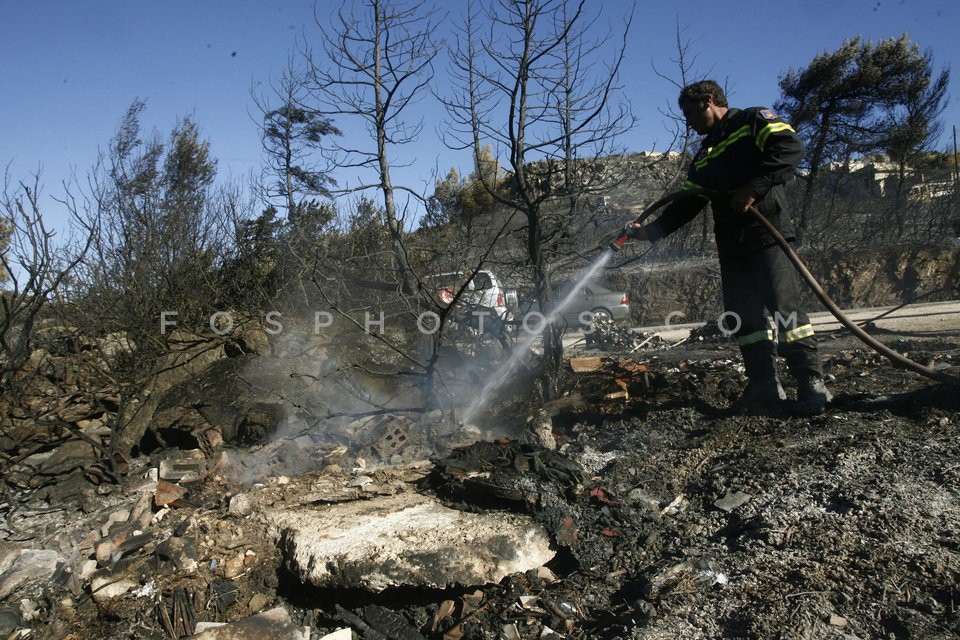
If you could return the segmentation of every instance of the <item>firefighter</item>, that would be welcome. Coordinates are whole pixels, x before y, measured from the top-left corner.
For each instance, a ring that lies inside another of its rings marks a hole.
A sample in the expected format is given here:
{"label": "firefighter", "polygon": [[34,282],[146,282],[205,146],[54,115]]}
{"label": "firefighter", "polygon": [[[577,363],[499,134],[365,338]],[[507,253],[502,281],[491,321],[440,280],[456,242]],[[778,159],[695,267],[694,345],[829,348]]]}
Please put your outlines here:
{"label": "firefighter", "polygon": [[777,374],[776,356],[781,354],[797,384],[797,412],[810,415],[822,413],[832,396],[825,386],[817,343],[808,317],[800,305],[799,283],[795,268],[767,230],[747,210],[753,205],[791,242],[796,236],[788,212],[784,184],[793,177],[803,153],[803,144],[792,127],[767,108],[730,109],[722,88],[713,80],[703,80],[682,88],[678,103],[688,126],[705,137],[692,161],[683,189],[693,192],[689,197],[674,200],[656,220],[646,226],[630,223],[625,230],[634,239],[656,242],[692,220],[710,202],[721,270],[725,325],[735,337],[742,355],[749,383],[731,408],[738,413],[763,413],[780,408],[786,396]]}

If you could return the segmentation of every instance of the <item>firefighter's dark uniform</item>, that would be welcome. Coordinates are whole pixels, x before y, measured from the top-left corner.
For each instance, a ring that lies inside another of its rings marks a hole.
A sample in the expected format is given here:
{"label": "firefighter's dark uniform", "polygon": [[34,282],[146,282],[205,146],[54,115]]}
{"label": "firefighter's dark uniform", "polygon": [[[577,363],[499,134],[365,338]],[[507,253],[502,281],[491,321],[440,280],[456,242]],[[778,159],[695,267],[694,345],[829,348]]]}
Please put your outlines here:
{"label": "firefighter's dark uniform", "polygon": [[647,229],[650,240],[656,240],[671,233],[694,218],[710,202],[713,210],[714,228],[720,261],[726,326],[732,329],[743,356],[750,381],[776,380],[774,327],[779,348],[793,375],[799,379],[822,376],[816,340],[808,317],[799,306],[799,286],[795,269],[769,233],[750,213],[733,210],[729,203],[729,193],[747,184],[759,196],[754,206],[790,241],[796,236],[787,208],[784,184],[792,178],[802,156],[803,145],[793,128],[770,110],[756,107],[741,110],[730,107],[714,132],[705,138],[693,161],[683,188],[689,190],[704,188],[713,193],[709,196],[694,195],[676,200]]}

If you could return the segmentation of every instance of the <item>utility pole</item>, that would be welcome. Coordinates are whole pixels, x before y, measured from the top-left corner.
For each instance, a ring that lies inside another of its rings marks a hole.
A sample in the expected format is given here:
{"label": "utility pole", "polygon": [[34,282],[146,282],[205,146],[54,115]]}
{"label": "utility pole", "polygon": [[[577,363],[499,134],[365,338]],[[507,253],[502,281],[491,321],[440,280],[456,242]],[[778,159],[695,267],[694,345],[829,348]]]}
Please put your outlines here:
{"label": "utility pole", "polygon": [[960,185],[960,165],[958,165],[957,135],[956,125],[953,125],[952,129],[953,133],[953,144],[954,172],[954,180],[956,184]]}

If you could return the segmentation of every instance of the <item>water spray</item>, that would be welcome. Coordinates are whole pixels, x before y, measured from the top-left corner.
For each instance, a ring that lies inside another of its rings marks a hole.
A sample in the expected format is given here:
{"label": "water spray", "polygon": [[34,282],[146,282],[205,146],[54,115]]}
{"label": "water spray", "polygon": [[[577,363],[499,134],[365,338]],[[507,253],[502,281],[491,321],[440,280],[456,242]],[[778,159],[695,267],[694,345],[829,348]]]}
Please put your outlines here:
{"label": "water spray", "polygon": [[[513,374],[526,352],[540,336],[540,332],[531,332],[516,345],[508,359],[489,377],[481,390],[464,409],[461,415],[461,424],[470,424],[487,403],[494,392],[500,388]],[[557,304],[543,320],[541,331],[558,320],[565,309],[573,300],[576,295],[622,247],[631,237],[625,228],[608,246],[602,253],[581,275],[566,297]],[[696,195],[700,195],[701,191],[687,190],[668,194],[645,208],[632,224],[639,224],[657,210],[676,199]]]}
{"label": "water spray", "polygon": [[509,379],[520,364],[527,350],[531,348],[544,330],[559,319],[564,311],[572,302],[577,294],[609,260],[614,255],[614,250],[607,248],[581,275],[568,294],[544,317],[539,331],[530,331],[513,349],[508,359],[489,377],[480,391],[466,407],[461,415],[461,423],[465,425],[471,424],[476,416],[488,402],[492,394],[497,390]]}
{"label": "water spray", "polygon": [[[462,412],[461,417],[461,424],[470,424],[496,391],[512,376],[526,352],[540,336],[540,332],[531,332],[516,345],[508,359],[487,380],[483,387]],[[541,330],[545,329],[560,318],[563,312],[572,302],[579,291],[599,272],[631,237],[625,228],[608,246],[597,259],[584,270],[570,291],[550,312],[544,319]],[[701,190],[682,190],[664,196],[643,210],[633,223],[638,225],[660,208],[677,199],[701,194]]]}

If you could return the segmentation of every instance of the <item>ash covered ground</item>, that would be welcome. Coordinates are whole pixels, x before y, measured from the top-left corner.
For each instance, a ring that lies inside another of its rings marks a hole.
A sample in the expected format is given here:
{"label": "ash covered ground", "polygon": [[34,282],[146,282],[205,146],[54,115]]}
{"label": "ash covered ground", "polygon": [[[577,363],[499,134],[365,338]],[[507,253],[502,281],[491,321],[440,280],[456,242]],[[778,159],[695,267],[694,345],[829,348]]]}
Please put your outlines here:
{"label": "ash covered ground", "polygon": [[[608,565],[596,580],[577,578],[576,587],[593,608],[593,628],[582,637],[943,638],[960,636],[960,619],[956,611],[960,535],[958,397],[955,389],[898,369],[850,338],[826,336],[822,341],[834,401],[826,413],[815,418],[727,415],[723,410],[741,388],[742,378],[733,372],[729,347],[674,350],[647,362],[648,372],[617,375],[624,360],[610,363],[614,381],[629,379],[630,398],[589,413],[557,416],[572,446],[591,447],[617,456],[594,477],[625,503],[653,499],[661,514],[647,539],[629,534],[612,539]],[[957,365],[958,335],[880,336],[880,340],[917,361],[946,368]]]}
{"label": "ash covered ground", "polygon": [[[495,637],[506,612],[513,612],[521,637],[539,637],[544,628],[569,630],[562,638],[950,638],[960,636],[960,616],[956,611],[960,540],[958,396],[956,389],[899,369],[850,338],[835,333],[821,339],[834,400],[826,413],[811,419],[790,415],[789,406],[775,416],[733,416],[725,409],[745,384],[730,344],[708,340],[655,353],[604,356],[595,370],[569,376],[567,383],[577,402],[552,418],[559,450],[583,465],[587,477],[580,495],[565,502],[545,500],[529,510],[549,523],[559,502],[574,518],[552,529],[564,550],[557,562],[558,583],[543,585],[520,577],[489,592],[497,603],[473,637]],[[953,334],[888,334],[877,338],[919,362],[947,370],[959,364],[960,336]],[[524,615],[510,598],[533,592],[546,602],[574,604],[577,616]]]}
{"label": "ash covered ground", "polygon": [[[213,475],[192,484],[180,507],[152,524],[152,539],[117,556],[136,589],[114,599],[92,599],[84,588],[51,586],[26,599],[32,616],[24,616],[23,589],[3,603],[37,638],[184,638],[192,618],[241,619],[269,606],[285,607],[293,621],[319,637],[348,625],[358,638],[941,638],[960,637],[959,593],[960,551],[960,394],[957,389],[894,367],[851,338],[840,334],[820,337],[834,401],[822,416],[733,416],[725,410],[746,384],[733,345],[710,336],[667,350],[649,344],[634,353],[590,350],[564,376],[565,395],[535,419],[524,405],[497,404],[502,414],[484,414],[492,422],[524,416],[547,423],[556,446],[488,440],[452,449],[412,475],[408,470],[381,486],[400,483],[468,512],[511,511],[529,515],[547,530],[558,553],[545,569],[510,575],[498,583],[459,589],[391,588],[378,593],[308,587],[297,579],[252,513],[231,507],[230,497],[247,490]],[[960,366],[960,333],[880,333],[877,338],[917,361],[949,370]],[[186,556],[200,561],[190,572],[167,566],[185,553],[159,547],[184,535],[200,547]],[[297,503],[303,478],[269,483],[270,503]],[[327,472],[349,474],[356,452],[340,447],[326,452]],[[82,505],[65,519],[89,518],[94,507]],[[479,481],[469,474],[471,465],[485,472]]]}

